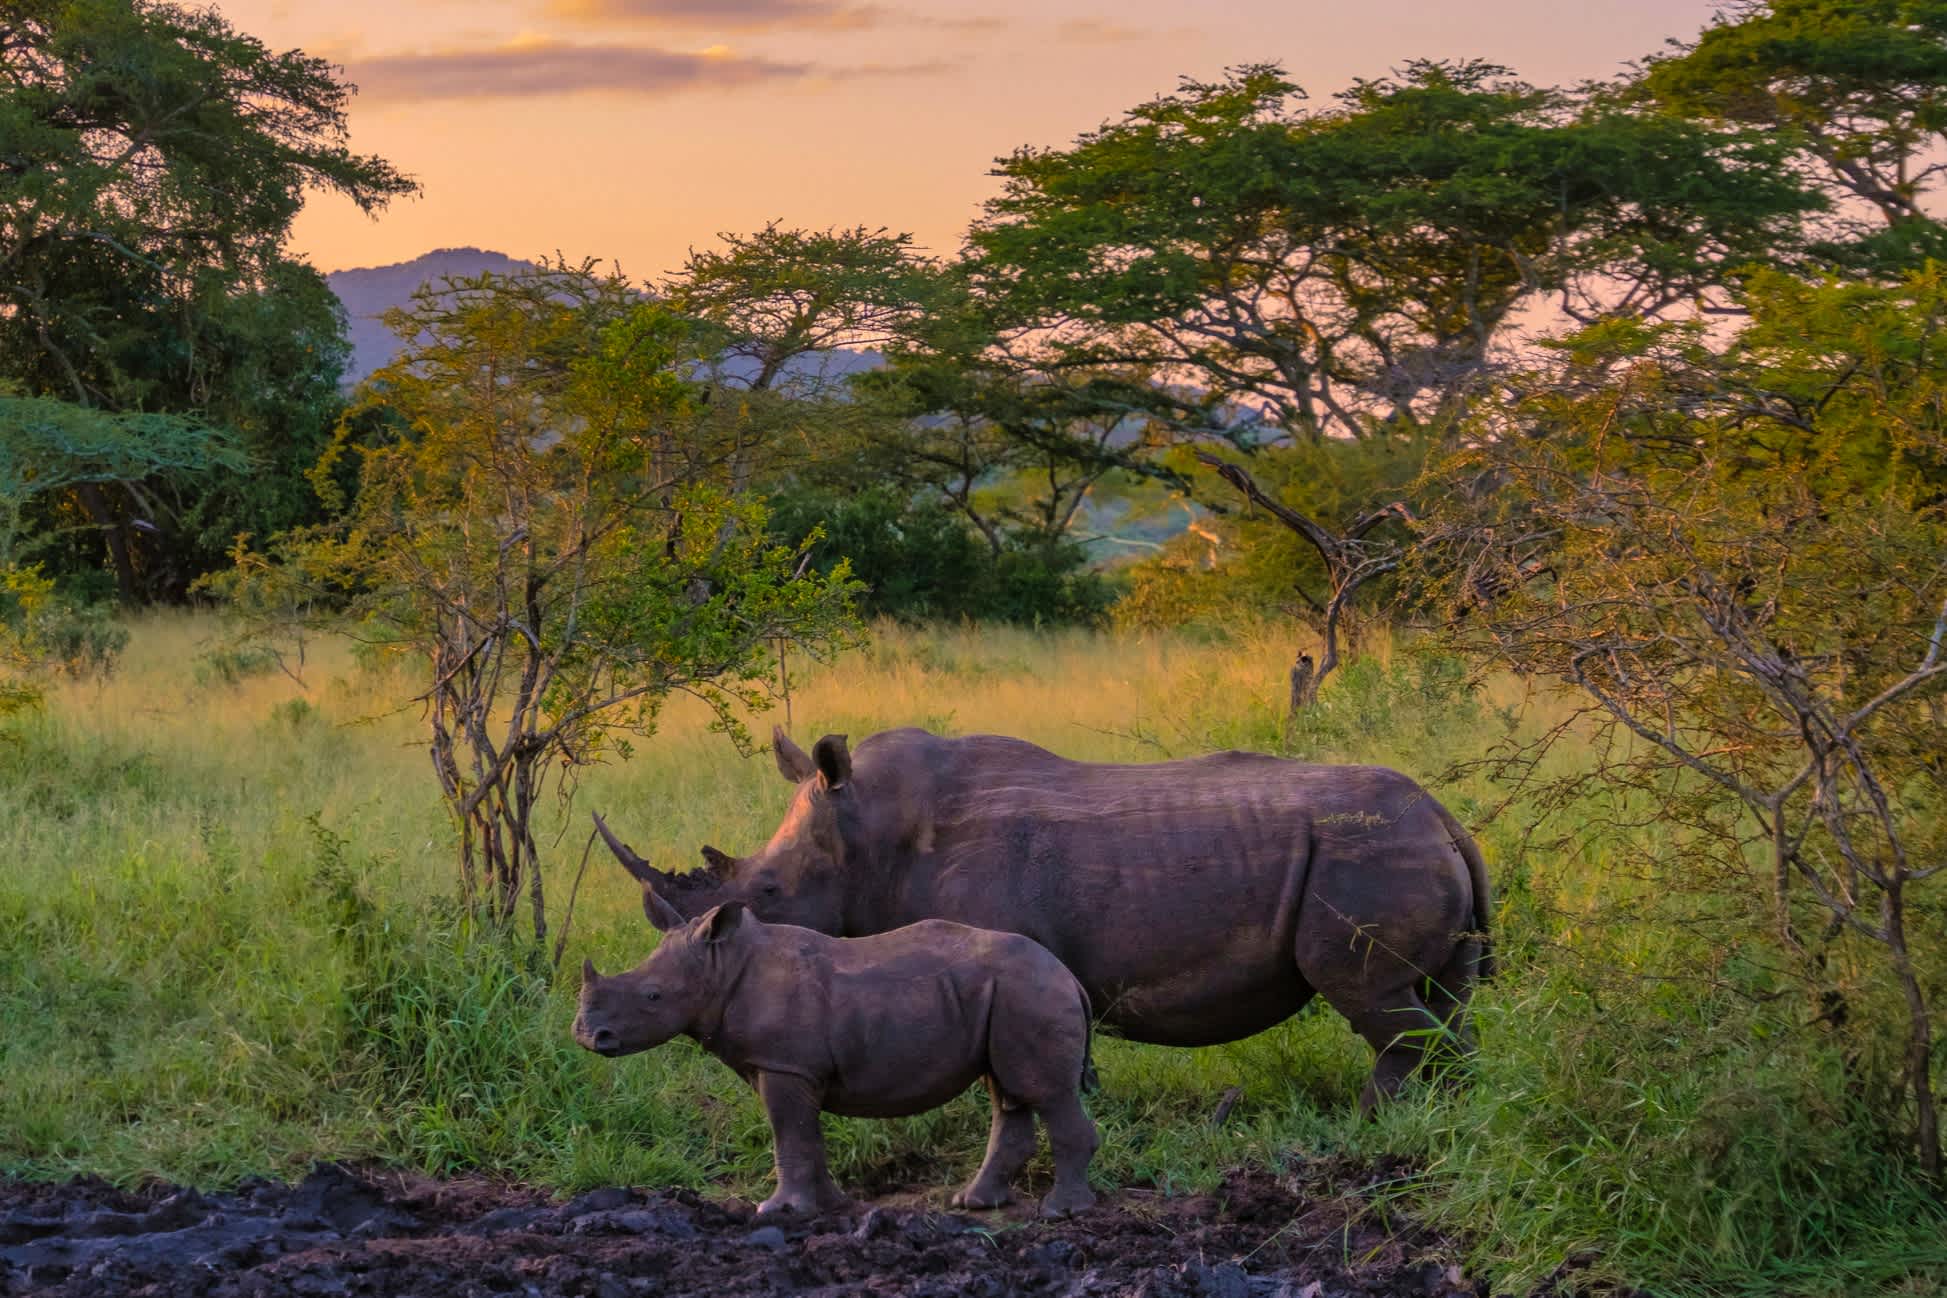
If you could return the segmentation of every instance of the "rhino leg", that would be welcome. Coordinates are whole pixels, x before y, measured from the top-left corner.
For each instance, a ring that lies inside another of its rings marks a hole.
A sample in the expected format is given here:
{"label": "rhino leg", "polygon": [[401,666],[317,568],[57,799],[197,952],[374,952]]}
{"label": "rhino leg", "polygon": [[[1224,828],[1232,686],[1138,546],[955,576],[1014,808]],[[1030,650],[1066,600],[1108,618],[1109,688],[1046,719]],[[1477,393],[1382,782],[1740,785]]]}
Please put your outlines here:
{"label": "rhino leg", "polygon": [[1476,1047],[1474,1035],[1467,1021],[1466,1010],[1475,983],[1475,970],[1480,957],[1480,943],[1471,939],[1458,944],[1454,957],[1440,973],[1428,980],[1423,993],[1428,1008],[1445,1029],[1436,1049],[1428,1051],[1421,1067],[1430,1080],[1452,1080],[1451,1074],[1443,1074],[1439,1066],[1443,1062],[1472,1055]]}
{"label": "rhino leg", "polygon": [[1440,1021],[1414,988],[1410,986],[1380,995],[1367,1003],[1340,1008],[1357,1032],[1372,1046],[1378,1057],[1360,1099],[1361,1115],[1370,1116],[1380,1100],[1393,1098],[1426,1061],[1428,1040],[1438,1031]]}
{"label": "rhino leg", "polygon": [[1047,1129],[1056,1170],[1055,1185],[1041,1204],[1041,1216],[1065,1216],[1085,1210],[1097,1201],[1089,1186],[1087,1172],[1090,1161],[1099,1144],[1096,1127],[1084,1110],[1077,1092],[1072,1088],[1039,1109],[1039,1116]]}
{"label": "rhino leg", "polygon": [[1033,1111],[1011,1100],[1006,1100],[992,1075],[986,1079],[992,1103],[990,1135],[984,1160],[974,1179],[952,1198],[953,1206],[981,1209],[1001,1207],[1012,1201],[1011,1182],[1032,1155],[1036,1147]]}
{"label": "rhino leg", "polygon": [[759,1075],[755,1086],[763,1100],[773,1132],[777,1189],[757,1208],[759,1213],[791,1212],[813,1215],[842,1208],[848,1202],[829,1174],[819,1117],[822,1097],[808,1080],[795,1076],[765,1071]]}

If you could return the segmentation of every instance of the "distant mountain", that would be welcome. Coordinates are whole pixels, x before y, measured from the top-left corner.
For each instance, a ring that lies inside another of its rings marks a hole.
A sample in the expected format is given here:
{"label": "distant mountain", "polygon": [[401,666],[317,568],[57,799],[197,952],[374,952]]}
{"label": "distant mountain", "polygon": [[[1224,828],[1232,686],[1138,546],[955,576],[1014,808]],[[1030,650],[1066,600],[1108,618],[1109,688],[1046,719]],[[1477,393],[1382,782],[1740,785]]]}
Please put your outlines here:
{"label": "distant mountain", "polygon": [[[407,305],[421,285],[450,276],[476,276],[488,272],[506,274],[533,268],[533,264],[497,252],[467,247],[439,249],[395,265],[330,272],[324,278],[346,308],[353,356],[343,381],[348,389],[397,356],[401,342],[380,320],[389,309]],[[879,367],[884,362],[879,352],[836,349],[794,359],[785,367],[784,384],[806,395],[842,384],[850,375]],[[732,381],[752,379],[759,368],[754,360],[732,353],[721,358],[720,374]]]}
{"label": "distant mountain", "polygon": [[399,341],[379,319],[389,309],[409,304],[412,294],[425,283],[447,276],[474,276],[489,272],[510,273],[529,268],[532,264],[497,252],[468,247],[437,249],[406,262],[379,267],[342,270],[326,274],[326,281],[346,308],[353,354],[344,382],[349,387],[392,360],[399,348]]}

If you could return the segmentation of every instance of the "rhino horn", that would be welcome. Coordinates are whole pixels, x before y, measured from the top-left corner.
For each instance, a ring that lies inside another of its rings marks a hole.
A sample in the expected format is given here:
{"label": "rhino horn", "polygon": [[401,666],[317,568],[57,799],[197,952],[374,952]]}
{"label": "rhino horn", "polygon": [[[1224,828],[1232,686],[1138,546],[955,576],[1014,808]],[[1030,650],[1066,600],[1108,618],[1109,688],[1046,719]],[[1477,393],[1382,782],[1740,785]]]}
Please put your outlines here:
{"label": "rhino horn", "polygon": [[633,878],[645,885],[667,885],[668,877],[650,865],[617,837],[608,827],[600,815],[595,813],[594,820],[596,828],[611,851]]}
{"label": "rhino horn", "polygon": [[585,957],[582,974],[583,987],[591,986],[599,981],[600,976],[592,962],[592,958]]}
{"label": "rhino horn", "polygon": [[685,916],[659,894],[654,886],[645,882],[642,889],[645,916],[658,931],[667,932],[681,927],[687,923]]}

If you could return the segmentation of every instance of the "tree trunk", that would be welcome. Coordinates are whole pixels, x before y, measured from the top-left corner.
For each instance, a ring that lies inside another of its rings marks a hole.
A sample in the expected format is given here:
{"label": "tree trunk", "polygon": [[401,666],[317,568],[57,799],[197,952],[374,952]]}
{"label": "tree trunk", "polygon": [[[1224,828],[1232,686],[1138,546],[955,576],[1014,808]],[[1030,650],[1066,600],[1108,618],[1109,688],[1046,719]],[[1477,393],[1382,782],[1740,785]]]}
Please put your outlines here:
{"label": "tree trunk", "polygon": [[78,497],[86,513],[102,532],[117,583],[118,594],[124,604],[133,605],[138,602],[137,579],[129,547],[126,527],[109,506],[98,483],[83,483],[77,489]]}
{"label": "tree trunk", "polygon": [[1288,707],[1281,739],[1281,747],[1288,746],[1292,729],[1299,712],[1313,703],[1316,697],[1314,686],[1313,661],[1309,653],[1300,651],[1290,672]]}
{"label": "tree trunk", "polygon": [[1904,925],[1904,882],[1896,877],[1882,893],[1882,922],[1909,1013],[1910,1020],[1907,1059],[1909,1078],[1916,1105],[1916,1140],[1921,1167],[1929,1177],[1939,1179],[1942,1169],[1942,1153],[1936,1099],[1931,1082],[1932,1042],[1930,1008],[1907,947]]}

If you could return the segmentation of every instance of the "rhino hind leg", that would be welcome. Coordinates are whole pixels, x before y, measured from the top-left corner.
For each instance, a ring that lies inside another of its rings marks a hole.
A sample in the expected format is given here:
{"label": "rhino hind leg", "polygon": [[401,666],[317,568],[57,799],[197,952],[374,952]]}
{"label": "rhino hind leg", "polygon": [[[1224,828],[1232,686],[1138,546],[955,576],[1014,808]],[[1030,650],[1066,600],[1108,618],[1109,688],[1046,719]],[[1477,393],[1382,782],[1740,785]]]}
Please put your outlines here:
{"label": "rhino hind leg", "polygon": [[1445,1029],[1422,1063],[1422,1071],[1429,1080],[1452,1081],[1455,1075],[1445,1066],[1470,1055],[1476,1050],[1476,1042],[1466,1012],[1476,979],[1476,970],[1482,956],[1479,940],[1467,939],[1457,945],[1453,959],[1437,974],[1426,981],[1422,994],[1429,1010]]}
{"label": "rhino hind leg", "polygon": [[1428,1043],[1439,1035],[1444,1025],[1415,988],[1408,986],[1378,995],[1362,1004],[1339,1007],[1354,1028],[1376,1051],[1375,1065],[1360,1098],[1360,1112],[1369,1117],[1381,1100],[1392,1099],[1425,1064],[1428,1054]]}
{"label": "rhino hind leg", "polygon": [[1003,1092],[993,1077],[987,1079],[992,1103],[992,1120],[985,1158],[973,1180],[953,1197],[953,1206],[980,1209],[1001,1207],[1013,1200],[1011,1182],[1033,1154],[1036,1146],[1033,1112]]}
{"label": "rhino hind leg", "polygon": [[1038,1113],[1047,1130],[1056,1171],[1055,1185],[1041,1203],[1041,1215],[1049,1217],[1066,1216],[1085,1210],[1097,1202],[1088,1182],[1088,1167],[1099,1144],[1097,1129],[1084,1110],[1077,1092],[1071,1089],[1042,1107]]}

